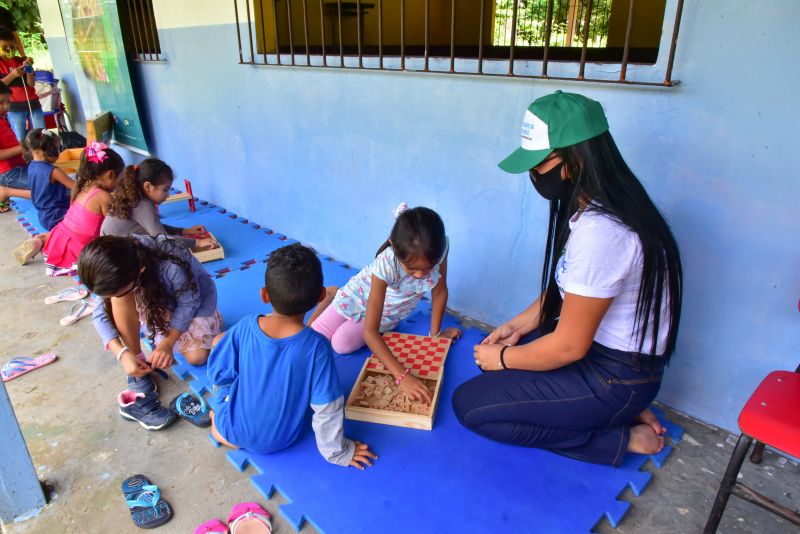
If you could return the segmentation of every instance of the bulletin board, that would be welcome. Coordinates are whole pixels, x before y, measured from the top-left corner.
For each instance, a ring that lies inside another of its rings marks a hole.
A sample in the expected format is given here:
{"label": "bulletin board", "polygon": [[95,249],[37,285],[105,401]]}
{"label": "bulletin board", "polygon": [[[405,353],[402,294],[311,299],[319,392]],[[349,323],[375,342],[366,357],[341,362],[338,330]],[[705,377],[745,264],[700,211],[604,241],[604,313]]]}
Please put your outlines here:
{"label": "bulletin board", "polygon": [[115,0],[60,0],[62,15],[75,66],[84,76],[76,76],[84,105],[98,106],[95,112],[109,111],[112,115],[114,141],[146,153],[148,149],[134,96]]}

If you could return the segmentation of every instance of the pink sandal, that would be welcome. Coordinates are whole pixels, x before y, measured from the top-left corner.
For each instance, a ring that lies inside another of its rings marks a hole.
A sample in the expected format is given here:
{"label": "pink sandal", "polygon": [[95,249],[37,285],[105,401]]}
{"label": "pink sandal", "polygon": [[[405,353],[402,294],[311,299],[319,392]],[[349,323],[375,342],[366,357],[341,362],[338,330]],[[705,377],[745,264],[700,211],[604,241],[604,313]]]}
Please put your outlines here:
{"label": "pink sandal", "polygon": [[254,502],[235,504],[228,518],[228,526],[231,534],[271,534],[272,527],[269,513],[260,505]]}
{"label": "pink sandal", "polygon": [[58,356],[54,353],[48,353],[32,358],[21,356],[16,357],[7,362],[0,371],[0,376],[3,382],[7,382],[34,370],[47,365],[55,361]]}
{"label": "pink sandal", "polygon": [[195,529],[194,534],[228,534],[228,530],[227,526],[218,519],[214,519],[203,523]]}

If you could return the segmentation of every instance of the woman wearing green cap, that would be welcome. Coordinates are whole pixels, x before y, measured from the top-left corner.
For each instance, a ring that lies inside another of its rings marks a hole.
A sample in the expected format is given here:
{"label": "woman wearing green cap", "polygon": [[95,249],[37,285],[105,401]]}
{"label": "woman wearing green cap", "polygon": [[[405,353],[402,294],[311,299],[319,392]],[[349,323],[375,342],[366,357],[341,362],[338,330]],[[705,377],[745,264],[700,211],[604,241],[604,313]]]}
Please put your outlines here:
{"label": "woman wearing green cap", "polygon": [[540,296],[523,312],[494,330],[474,351],[475,362],[485,372],[461,385],[452,397],[456,414],[463,426],[490,439],[523,446],[544,448],[585,461],[619,465],[626,451],[651,454],[662,450],[664,429],[648,407],[657,395],[666,362],[676,346],[682,295],[682,270],[678,247],[668,225],[616,148],[601,104],[582,96],[559,91],[533,101],[523,119],[521,147],[498,165],[508,173],[528,172],[535,190],[551,204]]}

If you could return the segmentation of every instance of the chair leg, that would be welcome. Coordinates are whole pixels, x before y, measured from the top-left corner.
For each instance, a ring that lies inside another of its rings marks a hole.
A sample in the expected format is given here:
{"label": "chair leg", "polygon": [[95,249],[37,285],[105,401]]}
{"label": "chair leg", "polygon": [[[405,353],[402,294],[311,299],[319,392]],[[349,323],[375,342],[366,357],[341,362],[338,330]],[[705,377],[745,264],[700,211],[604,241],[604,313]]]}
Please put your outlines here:
{"label": "chair leg", "polygon": [[750,461],[755,464],[760,464],[762,461],[764,451],[766,446],[763,442],[756,441],[754,446],[753,451],[750,456]]}
{"label": "chair leg", "polygon": [[753,439],[751,437],[741,434],[737,443],[725,472],[712,508],[704,529],[704,534],[714,534],[717,529],[733,488],[736,482],[737,477]]}

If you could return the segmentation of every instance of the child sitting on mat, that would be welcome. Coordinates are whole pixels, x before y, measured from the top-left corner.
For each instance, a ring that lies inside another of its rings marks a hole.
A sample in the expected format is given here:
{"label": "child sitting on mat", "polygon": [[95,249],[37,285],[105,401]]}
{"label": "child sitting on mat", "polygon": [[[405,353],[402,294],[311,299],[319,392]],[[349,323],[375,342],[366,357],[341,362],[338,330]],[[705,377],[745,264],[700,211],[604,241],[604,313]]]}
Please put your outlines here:
{"label": "child sitting on mat", "polygon": [[[172,365],[176,348],[191,365],[203,365],[207,359],[214,339],[222,330],[222,318],[217,308],[217,294],[215,284],[198,260],[183,246],[161,234],[155,237],[145,236],[101,236],[92,241],[80,254],[78,269],[81,282],[102,301],[93,312],[94,325],[106,348],[114,354],[128,376],[127,389],[120,394],[120,412],[125,418],[136,420],[147,430],[157,430],[169,424],[173,418],[168,410],[159,404],[154,385],[149,375],[156,369],[164,369]],[[140,333],[142,326],[154,345],[148,361],[141,350]]]}
{"label": "child sitting on mat", "polygon": [[117,153],[102,143],[92,142],[84,149],[71,196],[71,204],[64,218],[49,233],[41,234],[23,243],[18,252],[23,263],[27,263],[41,250],[45,260],[46,273],[50,276],[73,275],[76,271],[76,262],[81,250],[93,239],[99,235],[101,225],[109,210],[112,192],[116,186],[117,178],[124,168],[124,162]]}
{"label": "child sitting on mat", "polygon": [[331,463],[363,469],[376,457],[365,444],[345,438],[343,434],[344,403],[330,345],[326,339],[303,324],[304,315],[325,296],[320,261],[312,250],[298,243],[277,249],[270,256],[261,295],[263,302],[272,304],[273,313],[266,315],[253,314],[245,317],[224,334],[212,351],[208,363],[208,378],[211,383],[218,385],[215,395],[217,410],[212,412],[212,436],[221,443],[234,448],[239,447],[258,453],[269,453],[284,449],[296,441],[303,427],[308,406],[314,410],[312,425],[320,454]]}
{"label": "child sitting on mat", "polygon": [[[53,164],[59,156],[61,144],[60,137],[46,129],[35,129],[30,131],[23,142],[23,150],[28,161],[27,175],[30,188],[31,198],[37,211],[38,219],[42,227],[49,231],[53,229],[65,216],[70,206],[71,191],[75,183],[73,179]],[[26,264],[42,248],[31,241],[27,241],[14,251],[14,257],[20,265]]]}
{"label": "child sitting on mat", "polygon": [[11,92],[8,86],[0,81],[0,213],[8,212],[11,208],[8,203],[9,197],[31,198],[30,187],[27,177],[27,167],[22,155],[22,148],[7,119],[7,114],[9,110],[11,101]]}
{"label": "child sitting on mat", "polygon": [[[188,236],[205,233],[205,229],[201,224],[187,229],[162,224],[156,208],[167,199],[174,177],[172,169],[164,161],[154,158],[147,158],[138,165],[128,166],[119,178],[116,190],[112,194],[111,209],[101,227],[101,235],[112,235],[123,236],[136,234],[154,236],[160,234],[175,236]],[[215,244],[211,238],[196,239],[189,237],[178,237],[190,248],[212,248]]]}
{"label": "child sitting on mat", "polygon": [[392,374],[400,388],[413,400],[431,401],[431,394],[424,384],[401,365],[388,348],[381,334],[392,329],[412,312],[427,291],[432,291],[431,335],[456,339],[462,335],[458,328],[440,329],[448,297],[446,278],[448,245],[443,223],[436,211],[423,207],[409,209],[404,202],[395,210],[396,220],[389,238],[378,251],[375,260],[356,275],[336,293],[332,303],[312,322],[311,327],[331,340],[333,348],[337,353],[348,354],[367,344],[374,354]]}

